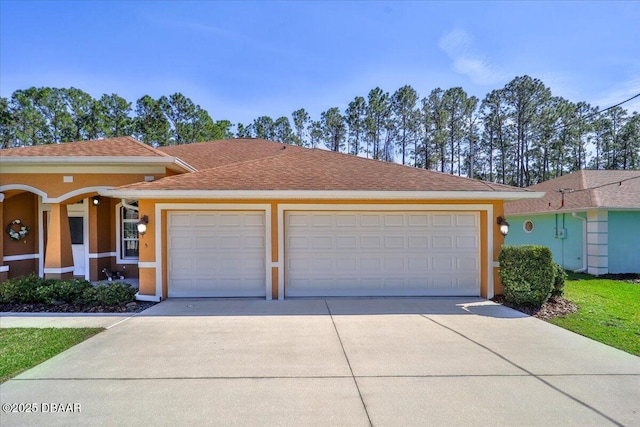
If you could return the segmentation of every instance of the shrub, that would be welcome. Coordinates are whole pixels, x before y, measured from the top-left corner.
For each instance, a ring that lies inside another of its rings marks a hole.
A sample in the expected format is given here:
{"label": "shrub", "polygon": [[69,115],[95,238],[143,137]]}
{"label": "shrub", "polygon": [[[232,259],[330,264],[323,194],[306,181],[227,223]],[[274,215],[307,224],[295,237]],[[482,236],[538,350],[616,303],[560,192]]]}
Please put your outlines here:
{"label": "shrub", "polygon": [[40,301],[47,304],[51,304],[55,301],[59,301],[72,304],[82,302],[83,292],[87,289],[92,287],[89,281],[72,279],[67,281],[61,280],[57,280],[47,286],[42,286],[37,289],[37,294]]}
{"label": "shrub", "polygon": [[42,286],[46,286],[49,284],[35,274],[30,274],[32,275],[20,277],[10,279],[0,284],[0,303],[14,304],[17,303],[36,303],[41,302],[37,292],[38,287]]}
{"label": "shrub", "polygon": [[134,301],[136,290],[126,283],[112,283],[94,286],[89,281],[74,279],[69,280],[49,279],[43,279],[34,274],[27,276],[10,279],[0,284],[0,303],[11,304],[25,304],[38,303],[51,304],[56,301],[72,304],[99,305],[103,306],[124,304]]}
{"label": "shrub", "polygon": [[136,291],[131,285],[124,283],[112,283],[99,285],[85,289],[82,295],[82,299],[85,304],[102,306],[115,305],[122,305],[134,301],[135,297]]}
{"label": "shrub", "polygon": [[568,276],[566,272],[562,266],[556,263],[555,266],[555,273],[553,290],[551,295],[554,297],[560,297],[564,294],[565,281],[567,280]]}
{"label": "shrub", "polygon": [[549,298],[554,287],[556,268],[550,248],[542,246],[532,245],[514,246],[504,245],[499,256],[501,278],[504,289],[504,296],[507,301],[517,304],[531,305],[538,307],[545,303]]}

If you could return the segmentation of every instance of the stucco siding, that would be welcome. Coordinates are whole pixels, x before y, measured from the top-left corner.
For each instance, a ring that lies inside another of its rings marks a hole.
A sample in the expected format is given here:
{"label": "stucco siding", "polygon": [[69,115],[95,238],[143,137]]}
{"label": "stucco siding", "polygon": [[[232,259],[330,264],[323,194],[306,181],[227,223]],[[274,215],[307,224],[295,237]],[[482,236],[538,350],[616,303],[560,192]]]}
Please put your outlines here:
{"label": "stucco siding", "polygon": [[[510,224],[509,233],[505,239],[505,244],[512,245],[542,245],[550,248],[556,262],[568,270],[577,270],[583,268],[583,228],[582,221],[573,217],[570,213],[562,213],[558,214],[510,216],[507,219]],[[534,223],[534,228],[529,234],[524,230],[523,225],[528,219]],[[557,232],[559,229],[564,229],[564,238],[556,237]]]}
{"label": "stucco siding", "polygon": [[608,235],[609,251],[609,256],[608,260],[610,273],[640,273],[640,211],[609,211]]}

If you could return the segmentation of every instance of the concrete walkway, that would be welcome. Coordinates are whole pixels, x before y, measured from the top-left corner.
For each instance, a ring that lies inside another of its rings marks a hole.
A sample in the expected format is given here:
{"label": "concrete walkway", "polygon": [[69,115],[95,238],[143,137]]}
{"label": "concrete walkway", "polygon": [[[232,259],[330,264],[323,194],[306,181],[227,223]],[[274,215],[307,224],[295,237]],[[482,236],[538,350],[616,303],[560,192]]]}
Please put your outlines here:
{"label": "concrete walkway", "polygon": [[[38,413],[2,413],[0,425],[266,425],[485,426],[512,425],[567,426],[640,426],[640,359],[486,300],[465,298],[365,298],[357,299],[309,299],[278,301],[247,300],[171,299],[131,317],[108,317],[109,329],[0,386],[1,404],[34,403]],[[0,317],[0,325],[37,324],[33,317]]]}

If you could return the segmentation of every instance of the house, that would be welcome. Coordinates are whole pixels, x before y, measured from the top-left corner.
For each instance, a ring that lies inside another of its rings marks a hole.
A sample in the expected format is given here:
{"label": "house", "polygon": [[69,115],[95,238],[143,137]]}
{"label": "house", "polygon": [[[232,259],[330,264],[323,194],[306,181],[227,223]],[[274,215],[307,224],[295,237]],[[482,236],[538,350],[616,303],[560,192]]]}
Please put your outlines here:
{"label": "house", "polygon": [[[46,277],[80,276],[90,280],[101,279],[103,269],[120,271],[139,280],[139,300],[157,300],[169,297],[262,297],[268,299],[309,296],[410,296],[431,295],[491,297],[501,291],[496,260],[503,240],[496,224],[505,200],[542,197],[542,193],[369,159],[255,139],[224,140],[154,149],[129,137],[0,150],[0,221],[8,226],[0,247],[0,280],[33,272]],[[29,228],[28,235],[15,238],[23,225]]]}
{"label": "house", "polygon": [[547,193],[543,198],[505,202],[505,213],[511,226],[506,240],[506,244],[537,244],[547,246],[552,250],[555,261],[568,270],[583,271],[596,275],[611,273],[640,273],[640,171],[614,170],[583,170],[529,187],[533,191]]}

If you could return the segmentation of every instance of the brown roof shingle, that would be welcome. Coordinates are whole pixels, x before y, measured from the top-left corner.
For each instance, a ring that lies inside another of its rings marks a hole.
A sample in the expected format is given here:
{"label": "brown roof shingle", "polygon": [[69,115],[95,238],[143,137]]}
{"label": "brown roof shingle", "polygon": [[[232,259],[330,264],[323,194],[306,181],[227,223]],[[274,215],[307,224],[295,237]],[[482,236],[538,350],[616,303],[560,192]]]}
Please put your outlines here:
{"label": "brown roof shingle", "polygon": [[120,137],[95,140],[81,141],[56,144],[23,147],[4,149],[0,150],[0,157],[163,157],[170,158],[171,156],[127,136],[128,137]]}
{"label": "brown roof shingle", "polygon": [[261,139],[244,138],[240,139],[221,140],[181,145],[162,147],[159,150],[169,155],[179,158],[193,167],[199,170],[203,170],[235,163],[242,161],[254,160],[284,153],[283,148],[284,146],[289,152],[303,149],[302,148]]}
{"label": "brown roof shingle", "polygon": [[[640,171],[616,170],[582,170],[577,172],[528,187],[528,189],[547,193],[543,198],[513,201],[505,203],[505,215],[580,210],[598,208],[640,208]],[[564,190],[564,207],[562,203],[562,197],[560,189]]]}
{"label": "brown roof shingle", "polygon": [[[279,190],[398,191],[481,191],[522,192],[527,190],[509,186],[485,182],[427,170],[316,149],[307,149],[279,144],[279,150],[269,157],[229,164],[189,174],[167,177],[154,182],[148,182],[130,185],[119,189],[148,190],[254,190],[258,191]],[[218,153],[222,158],[233,157],[222,148],[231,147],[235,142],[218,146],[222,151]],[[268,142],[253,142],[262,145]]]}

